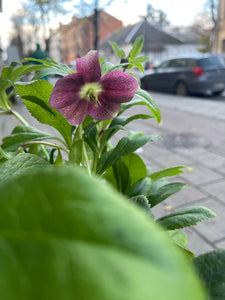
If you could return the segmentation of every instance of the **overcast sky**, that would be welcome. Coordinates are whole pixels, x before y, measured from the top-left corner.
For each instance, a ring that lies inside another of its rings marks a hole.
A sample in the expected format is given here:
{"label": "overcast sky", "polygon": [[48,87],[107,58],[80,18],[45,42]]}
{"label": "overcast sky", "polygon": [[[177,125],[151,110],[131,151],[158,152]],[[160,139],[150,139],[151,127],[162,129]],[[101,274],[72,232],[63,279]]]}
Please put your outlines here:
{"label": "overcast sky", "polygon": [[[190,24],[193,20],[197,13],[203,10],[203,6],[206,0],[190,0],[186,1],[182,0],[151,0],[150,3],[157,9],[161,9],[167,14],[168,18],[173,25],[181,25],[185,26]],[[139,20],[139,16],[144,15],[146,12],[147,0],[114,0],[110,7],[106,7],[106,11],[124,22],[124,24],[134,24]],[[9,33],[11,25],[10,20],[10,16],[19,8],[21,0],[3,0],[3,13],[0,13],[0,34],[3,45],[5,45],[7,41],[8,31]],[[63,23],[68,23],[73,13],[72,12],[66,17],[61,17],[60,21]],[[59,19],[58,19],[51,23],[54,28],[58,26]]]}

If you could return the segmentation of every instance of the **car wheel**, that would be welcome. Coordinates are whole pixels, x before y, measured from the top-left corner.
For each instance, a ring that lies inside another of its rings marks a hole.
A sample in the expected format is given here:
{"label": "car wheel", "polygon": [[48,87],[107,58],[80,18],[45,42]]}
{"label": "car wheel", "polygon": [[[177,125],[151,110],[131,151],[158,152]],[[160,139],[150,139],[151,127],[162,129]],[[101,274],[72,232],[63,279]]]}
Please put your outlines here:
{"label": "car wheel", "polygon": [[185,83],[184,82],[180,82],[176,84],[175,89],[175,94],[177,95],[184,96],[188,95],[188,89]]}
{"label": "car wheel", "polygon": [[213,93],[213,95],[217,96],[221,95],[224,91],[223,89],[222,91],[218,91]]}

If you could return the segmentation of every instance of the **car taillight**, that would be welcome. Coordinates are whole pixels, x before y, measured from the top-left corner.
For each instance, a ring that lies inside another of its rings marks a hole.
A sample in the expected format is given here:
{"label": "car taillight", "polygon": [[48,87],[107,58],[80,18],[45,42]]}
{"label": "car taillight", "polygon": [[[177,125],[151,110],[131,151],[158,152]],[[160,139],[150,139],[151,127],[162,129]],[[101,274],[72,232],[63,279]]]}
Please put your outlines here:
{"label": "car taillight", "polygon": [[205,73],[204,69],[198,66],[196,66],[193,70],[193,74],[198,77],[203,76]]}

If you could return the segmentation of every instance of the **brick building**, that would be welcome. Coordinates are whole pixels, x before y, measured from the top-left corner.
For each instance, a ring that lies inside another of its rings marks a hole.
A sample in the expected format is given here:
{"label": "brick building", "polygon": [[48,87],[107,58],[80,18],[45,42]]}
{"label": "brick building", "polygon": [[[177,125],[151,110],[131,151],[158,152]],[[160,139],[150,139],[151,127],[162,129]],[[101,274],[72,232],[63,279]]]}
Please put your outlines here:
{"label": "brick building", "polygon": [[[89,17],[81,18],[73,17],[71,22],[69,24],[65,25],[60,24],[61,41],[61,45],[62,57],[63,62],[68,64],[76,59],[76,58],[81,57],[87,53],[87,51],[93,48],[94,38],[93,15]],[[118,31],[123,27],[123,22],[101,10],[99,13],[99,43],[111,34]]]}

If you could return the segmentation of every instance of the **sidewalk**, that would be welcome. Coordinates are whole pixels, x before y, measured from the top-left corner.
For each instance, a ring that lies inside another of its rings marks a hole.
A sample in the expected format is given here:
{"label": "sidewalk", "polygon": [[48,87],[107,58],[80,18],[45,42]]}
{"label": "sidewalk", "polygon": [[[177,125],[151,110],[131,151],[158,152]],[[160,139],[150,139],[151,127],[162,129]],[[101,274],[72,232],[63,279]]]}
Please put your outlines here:
{"label": "sidewalk", "polygon": [[[159,205],[153,208],[153,212],[157,218],[174,211],[189,206],[204,206],[214,211],[217,215],[217,217],[202,222],[197,225],[184,230],[189,238],[187,247],[197,255],[216,248],[225,248],[225,144],[224,140],[225,132],[225,122],[218,117],[218,119],[206,117],[210,112],[210,104],[208,111],[202,107],[205,113],[200,116],[196,114],[188,112],[180,110],[176,106],[168,109],[170,102],[160,102],[158,104],[162,113],[162,124],[158,125],[154,120],[147,121],[140,120],[136,122],[135,130],[149,134],[157,134],[161,136],[162,140],[159,139],[145,146],[141,155],[145,162],[155,171],[180,165],[187,166],[183,174],[169,179],[172,182],[184,182],[189,185],[178,193],[170,197]],[[189,99],[182,98],[181,100],[186,101],[187,106]],[[157,94],[154,97],[157,103]],[[203,107],[204,102],[200,103]],[[137,114],[137,107],[135,109]]]}
{"label": "sidewalk", "polygon": [[[225,135],[223,129],[225,125],[224,121],[211,119],[205,116],[200,117],[195,114],[182,112],[173,107],[173,109],[166,108],[161,103],[159,106],[162,111],[162,124],[158,126],[154,119],[144,120],[139,120],[132,124],[130,129],[148,134],[159,134],[164,139],[145,145],[141,154],[146,163],[152,167],[154,172],[162,169],[182,165],[188,166],[181,175],[171,178],[170,181],[183,182],[188,183],[188,187],[152,209],[157,218],[173,211],[179,209],[189,206],[203,205],[213,210],[217,215],[217,217],[200,223],[196,226],[184,230],[189,237],[188,248],[197,255],[216,248],[225,248],[225,154],[223,141]],[[55,133],[51,127],[39,123],[31,117],[21,102],[18,102],[14,108],[25,117],[29,124],[50,133]],[[19,124],[12,116],[9,124],[9,116],[0,116],[0,139],[9,134],[14,126]],[[143,108],[135,107],[135,113],[143,112]]]}

